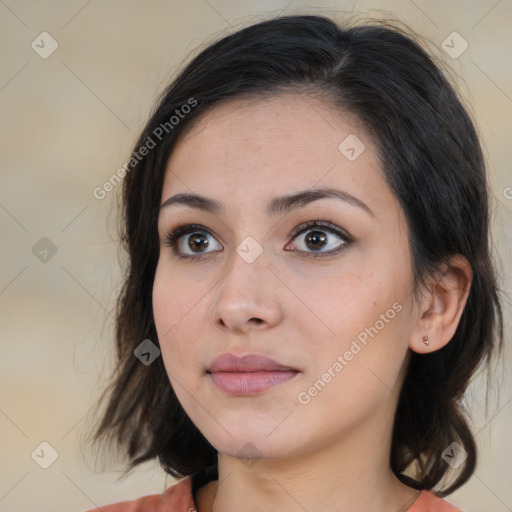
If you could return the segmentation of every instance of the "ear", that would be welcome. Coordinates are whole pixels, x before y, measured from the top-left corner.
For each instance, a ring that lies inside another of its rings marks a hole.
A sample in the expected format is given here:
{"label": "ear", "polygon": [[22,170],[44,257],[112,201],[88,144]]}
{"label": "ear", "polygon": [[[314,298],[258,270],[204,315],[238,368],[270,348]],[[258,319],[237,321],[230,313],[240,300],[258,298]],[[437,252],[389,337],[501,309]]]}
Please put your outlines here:
{"label": "ear", "polygon": [[[409,346],[414,352],[421,353],[433,352],[442,348],[450,341],[455,333],[467,300],[472,280],[472,269],[467,259],[461,255],[453,255],[447,262],[443,264],[441,270],[434,273],[427,281],[427,288],[428,292],[424,293],[420,301],[417,320]],[[422,339],[428,335],[428,346]]]}

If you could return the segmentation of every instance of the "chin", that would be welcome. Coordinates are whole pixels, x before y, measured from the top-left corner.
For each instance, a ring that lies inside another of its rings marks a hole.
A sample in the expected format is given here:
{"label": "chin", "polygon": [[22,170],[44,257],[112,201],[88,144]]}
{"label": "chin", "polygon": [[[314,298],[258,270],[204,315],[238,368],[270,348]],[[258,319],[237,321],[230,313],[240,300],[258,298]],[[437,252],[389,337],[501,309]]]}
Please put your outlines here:
{"label": "chin", "polygon": [[284,446],[272,446],[270,443],[255,439],[251,440],[248,436],[246,439],[235,441],[228,441],[221,443],[215,447],[218,452],[241,460],[253,461],[253,465],[257,460],[264,459],[279,459],[284,458],[289,455]]}
{"label": "chin", "polygon": [[220,453],[233,457],[244,459],[277,459],[286,457],[292,455],[294,451],[294,446],[290,445],[296,441],[291,437],[287,431],[283,430],[278,433],[277,430],[268,435],[272,430],[252,422],[250,426],[246,422],[238,424],[235,429],[232,423],[230,426],[229,433],[222,429],[218,429],[214,432],[202,431],[205,436],[213,447]]}

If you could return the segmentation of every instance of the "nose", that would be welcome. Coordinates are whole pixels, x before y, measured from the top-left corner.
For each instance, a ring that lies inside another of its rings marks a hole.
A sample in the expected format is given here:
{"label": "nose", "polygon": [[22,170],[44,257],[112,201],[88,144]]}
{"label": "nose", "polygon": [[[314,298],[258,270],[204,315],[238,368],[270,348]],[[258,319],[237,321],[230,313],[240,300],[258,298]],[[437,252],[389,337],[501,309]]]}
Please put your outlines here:
{"label": "nose", "polygon": [[215,326],[224,331],[230,331],[238,333],[245,333],[255,329],[259,330],[274,327],[279,324],[282,318],[283,310],[279,295],[279,282],[269,268],[267,259],[263,252],[257,259],[251,263],[246,262],[238,253],[234,252],[229,259],[227,273],[215,289],[214,300],[210,315]]}

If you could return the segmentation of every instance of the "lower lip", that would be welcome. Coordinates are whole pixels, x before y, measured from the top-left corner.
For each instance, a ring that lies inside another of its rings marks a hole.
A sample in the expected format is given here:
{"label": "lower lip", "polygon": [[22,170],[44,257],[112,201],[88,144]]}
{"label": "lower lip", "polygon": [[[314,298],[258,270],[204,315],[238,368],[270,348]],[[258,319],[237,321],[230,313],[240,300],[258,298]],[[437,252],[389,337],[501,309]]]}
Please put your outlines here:
{"label": "lower lip", "polygon": [[257,372],[219,372],[211,373],[210,376],[214,384],[221,390],[229,394],[238,395],[254,395],[265,391],[275,386],[286,382],[294,378],[299,373],[294,371],[259,371]]}

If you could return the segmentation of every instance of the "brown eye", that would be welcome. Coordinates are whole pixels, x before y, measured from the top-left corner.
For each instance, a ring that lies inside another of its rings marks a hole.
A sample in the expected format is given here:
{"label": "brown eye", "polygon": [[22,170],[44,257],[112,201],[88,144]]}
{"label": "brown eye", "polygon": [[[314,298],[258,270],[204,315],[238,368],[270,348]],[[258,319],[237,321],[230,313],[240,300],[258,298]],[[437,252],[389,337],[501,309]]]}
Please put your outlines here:
{"label": "brown eye", "polygon": [[[176,255],[181,258],[192,258],[207,254],[216,250],[222,250],[222,246],[208,230],[202,226],[197,224],[186,224],[178,226],[168,234],[165,239],[165,244],[171,247]],[[212,250],[206,250],[211,248]]]}
{"label": "brown eye", "polygon": [[335,253],[349,245],[353,239],[347,234],[330,223],[322,223],[318,221],[312,221],[295,229],[291,250],[299,252],[305,255],[329,255]]}
{"label": "brown eye", "polygon": [[327,237],[324,232],[320,231],[310,231],[305,238],[305,242],[307,246],[313,250],[319,250],[327,244]]}
{"label": "brown eye", "polygon": [[188,237],[188,245],[190,249],[194,252],[201,252],[201,250],[207,248],[209,243],[208,239],[202,234],[193,234]]}

